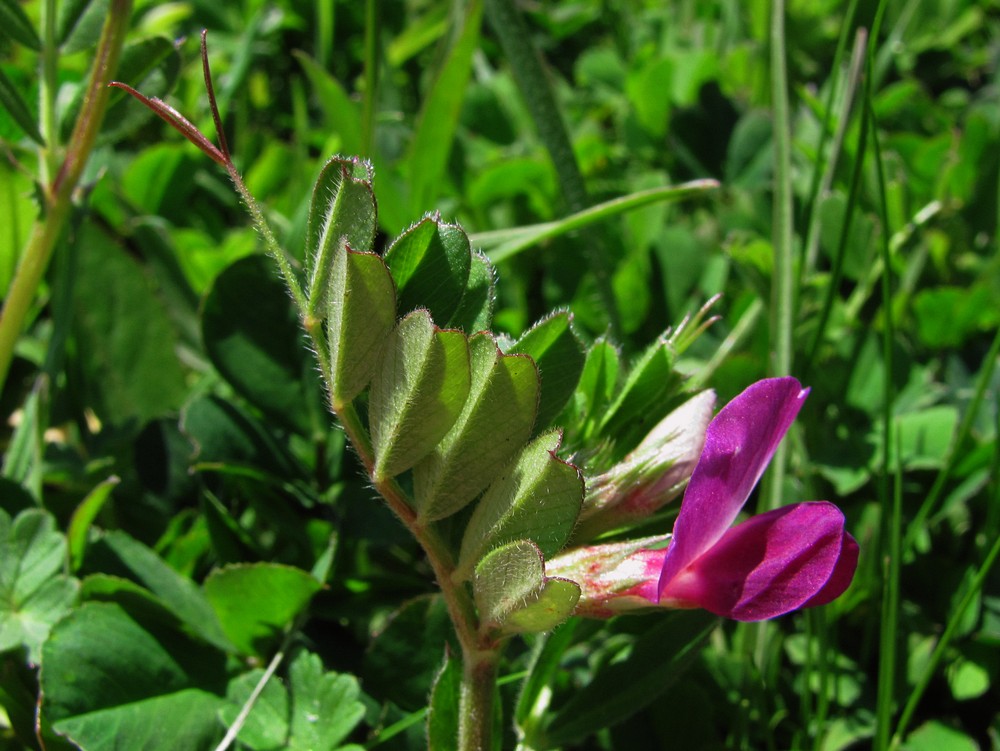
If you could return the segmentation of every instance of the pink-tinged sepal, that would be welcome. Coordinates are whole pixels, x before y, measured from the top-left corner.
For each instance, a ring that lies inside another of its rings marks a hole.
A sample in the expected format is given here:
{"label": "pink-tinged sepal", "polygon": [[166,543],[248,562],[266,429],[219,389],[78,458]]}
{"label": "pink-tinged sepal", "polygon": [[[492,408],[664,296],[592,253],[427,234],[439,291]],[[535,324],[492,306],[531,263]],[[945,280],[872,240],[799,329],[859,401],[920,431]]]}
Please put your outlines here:
{"label": "pink-tinged sepal", "polygon": [[578,548],[559,555],[547,562],[545,567],[546,575],[567,578],[579,584],[581,594],[574,611],[575,615],[604,618],[628,611],[656,607],[658,574],[661,568],[669,535]]}

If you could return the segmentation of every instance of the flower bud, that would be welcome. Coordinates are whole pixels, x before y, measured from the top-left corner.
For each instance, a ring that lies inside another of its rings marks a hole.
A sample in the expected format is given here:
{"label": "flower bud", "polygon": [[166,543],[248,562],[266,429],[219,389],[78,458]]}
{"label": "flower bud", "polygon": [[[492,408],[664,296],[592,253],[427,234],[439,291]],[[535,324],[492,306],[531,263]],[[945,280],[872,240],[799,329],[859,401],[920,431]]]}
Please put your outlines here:
{"label": "flower bud", "polygon": [[705,390],[690,399],[665,417],[622,462],[588,482],[587,493],[574,539],[584,541],[606,531],[622,527],[651,515],[680,494],[688,480],[703,448],[706,429],[712,418],[715,402],[715,392]]}

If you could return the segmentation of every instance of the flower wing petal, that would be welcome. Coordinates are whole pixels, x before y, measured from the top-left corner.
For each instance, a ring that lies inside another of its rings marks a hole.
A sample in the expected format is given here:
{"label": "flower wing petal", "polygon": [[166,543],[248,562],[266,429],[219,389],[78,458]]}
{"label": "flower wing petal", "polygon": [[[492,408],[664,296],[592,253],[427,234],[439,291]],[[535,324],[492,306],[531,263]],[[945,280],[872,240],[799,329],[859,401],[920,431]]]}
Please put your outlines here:
{"label": "flower wing petal", "polygon": [[801,607],[812,607],[827,604],[840,596],[845,591],[852,581],[857,566],[859,553],[859,545],[849,533],[845,532],[843,538],[841,553],[834,570],[824,587]]}
{"label": "flower wing petal", "polygon": [[798,413],[808,393],[795,378],[784,377],[763,380],[753,384],[723,408],[709,425],[702,453],[690,479],[674,529],[673,542],[665,558],[660,580],[661,593],[679,572],[718,541],[733,522],[762,474],[781,440]]}
{"label": "flower wing petal", "polygon": [[756,516],[731,529],[708,551],[692,563],[661,591],[661,605],[675,600],[679,605],[696,605],[719,615],[743,621],[756,621],[775,617],[808,605],[820,604],[842,592],[852,578],[857,559],[856,543],[844,531],[844,516],[836,506],[825,501],[795,504]]}

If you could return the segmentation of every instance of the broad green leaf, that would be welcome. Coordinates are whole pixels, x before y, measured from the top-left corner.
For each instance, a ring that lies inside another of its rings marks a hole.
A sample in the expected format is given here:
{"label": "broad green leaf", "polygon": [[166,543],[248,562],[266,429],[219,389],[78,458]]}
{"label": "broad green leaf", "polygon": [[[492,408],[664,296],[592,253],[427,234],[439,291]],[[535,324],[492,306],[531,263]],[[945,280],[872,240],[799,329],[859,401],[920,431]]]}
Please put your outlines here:
{"label": "broad green leaf", "polygon": [[82,562],[87,542],[87,538],[91,525],[110,495],[112,490],[119,484],[120,478],[112,476],[98,485],[89,493],[75,510],[71,518],[67,534],[69,549],[70,568],[74,571],[78,570]]}
{"label": "broad green leaf", "polygon": [[431,691],[427,717],[427,734],[428,748],[435,749],[455,748],[458,741],[459,713],[462,670],[461,659],[456,655],[446,655],[445,660],[438,673]]}
{"label": "broad green leaf", "polygon": [[452,316],[448,324],[470,334],[489,329],[491,324],[496,295],[495,290],[495,271],[489,260],[480,251],[475,251],[472,256],[468,280],[457,310]]}
{"label": "broad green leaf", "polygon": [[435,326],[426,310],[416,310],[397,323],[373,382],[370,396],[369,419],[375,456],[374,476],[378,479],[392,477],[410,468],[429,453],[452,426],[462,410],[469,392],[470,374],[468,341],[461,332],[441,330]]}
{"label": "broad green leaf", "polygon": [[567,311],[561,311],[542,319],[527,332],[507,351],[512,354],[526,354],[531,356],[538,368],[541,385],[540,401],[535,429],[545,429],[564,407],[576,388],[585,362],[583,347],[572,328],[572,314]]}
{"label": "broad green leaf", "polygon": [[529,357],[521,355],[502,355],[491,334],[483,333],[470,338],[471,382],[469,396],[456,423],[430,455],[414,467],[415,502],[420,517],[428,521],[442,519],[461,509],[488,485],[529,438],[537,410],[539,387],[536,367]]}
{"label": "broad green leaf", "polygon": [[212,573],[204,583],[205,595],[226,635],[242,654],[264,656],[274,647],[294,620],[308,605],[312,597],[321,587],[321,583],[305,571],[289,566],[270,563],[258,563],[228,566]]}
{"label": "broad green leaf", "polygon": [[949,665],[946,671],[947,680],[953,696],[957,701],[965,701],[980,697],[989,690],[991,683],[991,671],[987,666],[966,658],[960,658]]}
{"label": "broad green leaf", "polygon": [[37,203],[33,199],[34,183],[32,177],[5,161],[0,161],[0,205],[4,206],[4,220],[0,225],[0,288],[6,292],[14,275],[22,250],[26,245],[38,213]]}
{"label": "broad green leaf", "polygon": [[80,600],[84,602],[101,602],[117,604],[131,616],[146,624],[156,624],[175,629],[183,628],[183,622],[167,604],[148,589],[128,579],[102,573],[88,575],[81,581]]}
{"label": "broad green leaf", "polygon": [[[236,736],[238,741],[253,751],[278,751],[285,748],[288,735],[289,699],[287,690],[277,678],[272,676],[264,685]],[[263,669],[256,669],[235,677],[228,685],[226,694],[228,701],[219,711],[220,719],[227,728],[231,728],[241,711],[250,698],[265,672]]]}
{"label": "broad green leaf", "polygon": [[340,153],[355,154],[362,152],[362,125],[360,107],[340,83],[326,70],[312,58],[301,52],[296,51],[292,53],[300,63],[308,79],[310,88],[315,94],[315,99],[322,111],[324,117],[323,130],[340,136]]}
{"label": "broad green leaf", "polygon": [[66,540],[56,529],[52,516],[41,509],[27,509],[13,519],[0,509],[0,653],[25,645],[29,652],[29,659],[37,663],[41,647],[52,627],[72,606],[79,588],[78,581],[60,574],[66,560]]}
{"label": "broad green leaf", "polygon": [[528,540],[519,540],[493,549],[483,557],[476,567],[473,582],[474,597],[481,621],[485,626],[494,627],[501,626],[512,612],[535,600],[545,584],[543,560],[539,548]]}
{"label": "broad green leaf", "polygon": [[164,695],[122,704],[116,707],[96,710],[66,718],[54,724],[55,730],[87,751],[118,751],[124,748],[142,749],[146,751],[174,751],[180,748],[193,749],[212,748],[221,736],[217,713],[222,706],[222,699],[213,693],[198,689],[184,689]]}
{"label": "broad green leaf", "polygon": [[177,333],[165,302],[161,300],[156,282],[140,264],[113,239],[91,222],[86,222],[77,230],[76,241],[81,249],[74,279],[73,324],[78,351],[87,353],[87,357],[78,361],[84,376],[80,384],[99,418],[106,422],[145,422],[154,417],[176,411],[187,396],[185,373],[177,356]]}
{"label": "broad green leaf", "polygon": [[325,164],[314,186],[306,228],[306,247],[310,264],[308,285],[310,313],[314,316],[324,315],[335,255],[344,252],[344,245],[360,253],[370,253],[373,248],[376,226],[376,202],[372,187],[373,174],[370,164],[357,158],[349,159],[334,157]]}
{"label": "broad green leaf", "polygon": [[57,26],[57,37],[63,54],[72,54],[94,46],[98,41],[103,24],[108,12],[109,0],[65,0],[58,5]]}
{"label": "broad green leaf", "polygon": [[318,402],[317,396],[306,392],[319,390],[315,374],[315,363],[308,354],[294,309],[270,259],[261,254],[239,259],[227,268],[216,278],[203,303],[201,326],[205,349],[214,366],[237,391],[272,420],[304,434],[310,433],[313,421],[309,405]]}
{"label": "broad green leaf", "polygon": [[556,455],[561,439],[560,431],[550,431],[540,436],[527,445],[490,486],[479,501],[467,526],[462,543],[457,570],[463,576],[469,575],[485,551],[516,540],[530,540],[538,546],[544,556],[551,557],[563,547],[568,539],[579,515],[584,493],[584,480],[578,468],[559,459]]}
{"label": "broad green leaf", "polygon": [[676,360],[671,344],[662,336],[646,350],[632,368],[621,390],[603,416],[599,428],[601,434],[615,441],[616,454],[619,458],[632,448],[667,414],[678,404],[683,377],[673,368]]}
{"label": "broad green leaf", "polygon": [[438,215],[426,217],[403,232],[387,250],[385,259],[398,288],[400,310],[406,312],[419,308],[427,308],[435,321],[441,325],[450,325],[451,320],[458,310],[469,283],[472,255],[468,238],[463,229],[457,225],[442,222]]}
{"label": "broad green leaf", "polygon": [[627,211],[661,201],[675,201],[697,196],[718,188],[719,182],[709,179],[704,179],[673,186],[644,190],[602,203],[555,221],[515,228],[473,234],[470,239],[478,247],[482,248],[492,262],[497,263],[506,260],[535,245],[585,227],[593,223]]}
{"label": "broad green leaf", "polygon": [[[37,144],[44,145],[44,140],[38,129],[35,118],[29,106],[13,83],[0,68],[0,103],[20,129]],[[0,0],[0,8],[5,7],[10,0]],[[3,25],[2,17],[0,18],[0,29]],[[14,7],[20,8],[15,2]]]}
{"label": "broad green leaf", "polygon": [[30,20],[17,0],[0,0],[0,35],[4,35],[15,41],[36,51],[41,49],[41,41]]}
{"label": "broad green leaf", "polygon": [[543,587],[533,598],[528,600],[523,606],[513,611],[504,622],[503,631],[508,634],[519,633],[538,633],[550,631],[570,617],[581,595],[581,588],[576,582],[554,577],[547,578]]}
{"label": "broad green leaf", "polygon": [[245,467],[253,469],[257,475],[268,474],[277,483],[279,479],[287,482],[300,475],[302,470],[298,468],[286,448],[278,443],[259,421],[232,403],[215,396],[203,396],[188,404],[182,414],[181,430],[194,444],[193,460],[200,464],[210,463],[230,467]]}
{"label": "broad green leaf", "polygon": [[348,736],[365,715],[365,706],[360,700],[361,693],[358,681],[354,676],[324,670],[321,659],[316,655],[303,650],[289,666],[289,685],[291,696],[290,734],[287,747],[288,751],[333,751]]}
{"label": "broad green leaf", "polygon": [[43,699],[41,710],[44,720],[52,722],[54,729],[89,751],[135,748],[164,751],[182,748],[204,748],[216,742],[223,734],[216,715],[224,700],[218,695],[225,687],[225,662],[223,654],[170,629],[150,630],[116,604],[87,602],[57,624],[44,645],[40,678]]}
{"label": "broad green leaf", "polygon": [[[115,556],[131,577],[143,585],[170,607],[177,616],[196,634],[210,644],[224,650],[231,650],[233,646],[222,629],[220,622],[204,594],[193,581],[181,575],[169,566],[150,548],[121,531],[107,532],[98,543]],[[108,570],[110,566],[104,565],[101,570]]]}
{"label": "broad green leaf", "polygon": [[625,659],[610,661],[599,669],[588,684],[574,693],[566,704],[550,710],[544,734],[551,746],[571,746],[573,742],[623,720],[647,706],[683,675],[684,671],[697,660],[702,647],[717,624],[717,618],[701,611],[681,611],[660,615],[657,623],[636,640]]}
{"label": "broad green leaf", "polygon": [[373,253],[356,253],[351,248],[342,246],[341,251],[334,255],[328,297],[327,333],[331,359],[332,399],[335,410],[356,397],[368,384],[373,376],[395,323],[396,299],[392,278],[382,259]]}
{"label": "broad green leaf", "polygon": [[[561,628],[546,636],[540,638],[534,648],[528,673],[522,686],[514,712],[515,721],[519,732],[541,720],[548,708],[548,698],[551,693],[553,683],[561,672],[561,660],[567,649],[572,645],[575,633],[582,620],[576,619],[568,622]],[[528,747],[535,747],[530,737],[525,737]]]}
{"label": "broad green leaf", "polygon": [[936,469],[941,467],[947,456],[959,419],[958,409],[949,405],[941,405],[914,412],[908,412],[897,417],[897,427],[899,439],[899,457],[905,467],[916,469]]}
{"label": "broad green leaf", "polygon": [[411,216],[432,206],[439,193],[461,113],[462,104],[472,71],[472,61],[479,42],[484,0],[474,0],[461,6],[461,29],[454,38],[454,43],[448,52],[429,92],[425,94],[417,128],[406,159],[410,190],[409,208]]}
{"label": "broad green leaf", "polygon": [[978,751],[981,747],[979,743],[967,734],[939,720],[929,720],[909,734],[901,747],[903,751]]}
{"label": "broad green leaf", "polygon": [[426,707],[428,694],[441,663],[441,656],[447,647],[452,652],[459,650],[446,606],[441,596],[425,595],[407,601],[390,616],[384,628],[375,634],[370,646],[364,655],[362,682],[368,694],[385,698],[407,711],[415,711]]}

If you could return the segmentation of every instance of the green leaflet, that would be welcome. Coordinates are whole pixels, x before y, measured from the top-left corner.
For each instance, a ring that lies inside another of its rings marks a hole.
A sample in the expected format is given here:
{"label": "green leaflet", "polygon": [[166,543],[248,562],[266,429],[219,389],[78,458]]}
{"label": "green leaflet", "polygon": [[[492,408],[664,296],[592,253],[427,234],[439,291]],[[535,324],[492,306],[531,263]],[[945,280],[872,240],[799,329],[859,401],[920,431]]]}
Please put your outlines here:
{"label": "green leaflet", "polygon": [[470,334],[489,329],[492,321],[492,316],[495,300],[495,269],[489,260],[480,252],[476,251],[472,253],[469,277],[458,309],[449,321],[449,325],[460,329]]}
{"label": "green leaflet", "polygon": [[381,258],[373,253],[356,253],[348,246],[343,246],[333,259],[328,294],[327,332],[329,348],[332,397],[334,408],[353,399],[367,386],[374,373],[395,321],[395,292],[391,276]]}
{"label": "green leaflet", "polygon": [[572,613],[581,595],[580,586],[571,580],[552,577],[546,579],[542,589],[537,592],[532,601],[511,613],[504,624],[503,630],[506,634],[521,633],[538,633],[550,631],[568,618]]}
{"label": "green leaflet", "polygon": [[201,319],[202,337],[206,352],[218,371],[237,392],[258,408],[270,419],[304,434],[308,433],[313,423],[310,406],[319,402],[315,394],[315,361],[304,348],[300,322],[288,302],[288,293],[275,274],[273,260],[262,255],[253,255],[238,260],[227,267],[215,279],[202,304]]}
{"label": "green leaflet", "polygon": [[375,456],[374,476],[376,480],[394,476],[410,468],[429,453],[452,426],[462,410],[469,392],[470,380],[469,349],[467,340],[461,332],[437,329],[428,312],[420,309],[405,317],[396,327],[389,341],[373,382],[370,396],[369,419]]}
{"label": "green leaflet", "polygon": [[472,258],[471,247],[467,236],[460,226],[443,222],[437,214],[426,217],[404,231],[392,244],[386,252],[385,260],[397,285],[400,310],[408,311],[425,306],[437,322],[447,326],[459,310],[469,281]]}
{"label": "green leaflet", "polygon": [[536,426],[540,429],[548,426],[564,407],[576,388],[583,369],[585,360],[582,345],[572,328],[572,314],[567,311],[560,311],[543,318],[528,331],[509,349],[509,353],[529,354],[538,366],[541,382],[541,392],[539,409]]}
{"label": "green leaflet", "polygon": [[414,466],[414,498],[418,513],[426,522],[441,519],[460,510],[488,485],[512,456],[520,449],[530,436],[537,409],[539,389],[537,370],[531,358],[523,355],[502,355],[491,334],[481,333],[469,339],[471,360],[471,385],[468,398],[455,424],[430,455]]}
{"label": "green leaflet", "polygon": [[580,513],[584,490],[583,476],[576,467],[559,459],[554,455],[561,442],[561,432],[553,430],[540,436],[527,445],[487,490],[478,504],[467,526],[462,543],[457,569],[461,576],[469,576],[484,551],[515,540],[532,540],[545,556],[552,556],[565,545]]}
{"label": "green leaflet", "polygon": [[312,264],[309,274],[309,311],[312,316],[322,316],[326,311],[326,297],[330,292],[330,279],[333,274],[336,260],[346,246],[360,253],[372,251],[376,227],[377,208],[372,186],[373,173],[370,164],[362,160],[334,157],[325,164],[314,186],[306,230],[306,249]]}
{"label": "green leaflet", "polygon": [[500,628],[503,632],[512,633],[549,630],[568,617],[580,596],[579,586],[569,580],[545,577],[542,553],[535,544],[526,540],[518,540],[491,550],[476,566],[473,587],[475,602],[484,626],[488,628]]}
{"label": "green leaflet", "polygon": [[79,588],[79,581],[61,574],[66,558],[67,543],[50,514],[40,509],[26,509],[12,519],[0,508],[0,652],[26,646],[33,660],[38,660],[43,643],[53,625],[71,609]]}

